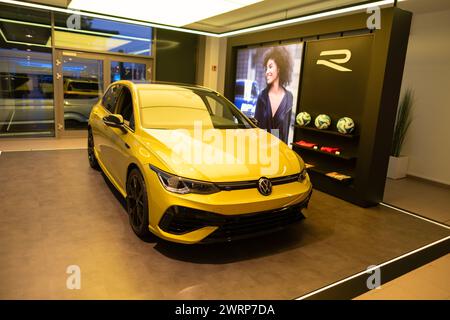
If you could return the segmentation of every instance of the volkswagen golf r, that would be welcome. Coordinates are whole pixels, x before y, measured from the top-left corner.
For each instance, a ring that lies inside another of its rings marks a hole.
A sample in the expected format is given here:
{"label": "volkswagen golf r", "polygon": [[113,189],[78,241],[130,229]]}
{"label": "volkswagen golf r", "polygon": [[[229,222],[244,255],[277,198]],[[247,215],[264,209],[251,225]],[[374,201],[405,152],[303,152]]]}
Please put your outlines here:
{"label": "volkswagen golf r", "polygon": [[312,192],[312,187],[302,159],[285,144],[267,131],[260,129],[228,100],[216,92],[202,87],[188,85],[136,83],[128,81],[119,81],[110,85],[103,97],[93,108],[90,115],[88,129],[88,156],[91,167],[100,168],[125,199],[131,227],[140,238],[153,234],[167,240],[186,244],[235,240],[278,230],[304,218],[301,210],[307,206]]}

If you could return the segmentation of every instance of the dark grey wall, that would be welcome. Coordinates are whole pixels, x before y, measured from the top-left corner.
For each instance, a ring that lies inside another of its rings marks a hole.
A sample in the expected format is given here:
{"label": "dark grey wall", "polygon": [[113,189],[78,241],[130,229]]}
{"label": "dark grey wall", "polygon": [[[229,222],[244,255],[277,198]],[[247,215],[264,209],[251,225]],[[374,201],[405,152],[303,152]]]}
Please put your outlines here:
{"label": "dark grey wall", "polygon": [[156,81],[164,81],[194,84],[196,83],[197,56],[198,42],[198,35],[161,29],[157,29],[156,34]]}

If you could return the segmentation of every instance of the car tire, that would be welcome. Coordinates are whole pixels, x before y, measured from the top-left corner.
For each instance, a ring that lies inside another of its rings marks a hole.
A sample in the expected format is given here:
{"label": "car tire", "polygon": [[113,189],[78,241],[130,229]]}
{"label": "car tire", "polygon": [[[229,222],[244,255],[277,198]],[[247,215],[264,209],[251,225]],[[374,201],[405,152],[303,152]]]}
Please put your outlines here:
{"label": "car tire", "polygon": [[134,233],[141,239],[147,239],[153,235],[149,230],[149,213],[147,191],[144,179],[139,170],[135,168],[131,170],[128,176],[126,186],[127,196],[126,198],[127,210],[129,217],[129,222]]}
{"label": "car tire", "polygon": [[91,169],[92,168],[96,170],[99,170],[100,168],[97,159],[95,155],[94,148],[94,140],[93,136],[92,131],[91,129],[88,129],[88,158]]}

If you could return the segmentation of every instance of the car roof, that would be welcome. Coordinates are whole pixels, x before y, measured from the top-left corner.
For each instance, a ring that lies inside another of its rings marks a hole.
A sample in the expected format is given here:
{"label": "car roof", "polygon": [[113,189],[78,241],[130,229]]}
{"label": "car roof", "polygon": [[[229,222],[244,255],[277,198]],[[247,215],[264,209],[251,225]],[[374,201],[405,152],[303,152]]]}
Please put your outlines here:
{"label": "car roof", "polygon": [[149,90],[156,89],[154,90],[168,89],[170,88],[175,89],[179,88],[180,89],[199,90],[207,92],[215,93],[215,91],[211,89],[202,86],[190,84],[172,82],[150,81],[125,80],[121,80],[116,83],[126,83],[130,84],[134,86],[139,90]]}

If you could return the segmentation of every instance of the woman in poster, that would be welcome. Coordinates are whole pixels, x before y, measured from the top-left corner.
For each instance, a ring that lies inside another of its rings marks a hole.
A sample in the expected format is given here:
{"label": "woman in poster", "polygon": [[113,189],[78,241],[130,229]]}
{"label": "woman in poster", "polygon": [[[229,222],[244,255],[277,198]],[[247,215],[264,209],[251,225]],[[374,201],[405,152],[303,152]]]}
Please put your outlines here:
{"label": "woman in poster", "polygon": [[258,122],[258,126],[276,135],[278,129],[278,138],[288,144],[288,139],[292,108],[293,104],[293,94],[285,88],[291,81],[292,69],[293,65],[291,56],[285,47],[272,47],[264,57],[264,63],[266,83],[266,88],[259,94],[255,110],[255,118]]}

